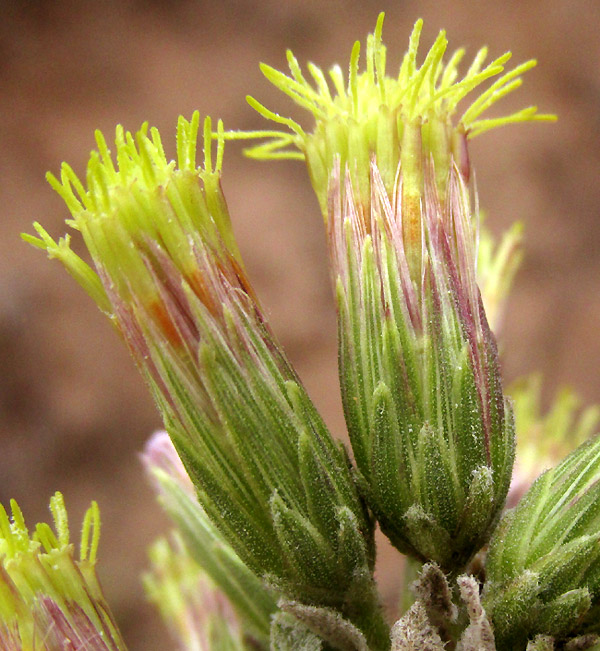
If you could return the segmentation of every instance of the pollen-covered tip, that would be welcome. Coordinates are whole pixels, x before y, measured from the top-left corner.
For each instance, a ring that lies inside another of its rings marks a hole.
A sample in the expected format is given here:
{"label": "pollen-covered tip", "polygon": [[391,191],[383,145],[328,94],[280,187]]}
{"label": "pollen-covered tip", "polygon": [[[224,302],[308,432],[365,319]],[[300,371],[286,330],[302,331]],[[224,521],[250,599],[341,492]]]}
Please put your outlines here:
{"label": "pollen-covered tip", "polygon": [[50,184],[64,200],[72,216],[71,225],[80,232],[92,258],[91,267],[71,250],[69,235],[56,243],[42,227],[35,224],[39,237],[23,236],[29,243],[47,250],[50,257],[57,258],[96,301],[103,311],[111,315],[137,357],[143,358],[148,352],[143,340],[158,336],[174,347],[188,347],[197,335],[187,294],[192,295],[213,317],[222,318],[222,303],[233,287],[251,295],[237,246],[233,237],[227,206],[219,185],[224,144],[222,123],[218,125],[216,159],[213,165],[211,120],[207,118],[204,124],[204,165],[197,167],[196,152],[200,120],[197,111],[190,121],[180,118],[177,131],[177,161],[168,161],[158,131],[145,125],[134,135],[117,126],[115,141],[115,162],[102,133],[96,132],[97,151],[92,153],[86,172],[87,188],[68,164],[63,164],[59,178],[48,174]]}
{"label": "pollen-covered tip", "polygon": [[359,41],[355,42],[348,66],[335,65],[326,73],[312,63],[307,65],[310,76],[305,75],[293,54],[288,52],[289,76],[263,63],[260,69],[269,81],[314,118],[315,127],[310,131],[294,120],[275,113],[251,97],[249,104],[264,117],[288,130],[228,133],[231,139],[256,137],[267,141],[249,149],[248,155],[261,159],[304,158],[309,168],[311,180],[326,221],[328,217],[328,183],[338,160],[342,170],[348,167],[353,174],[358,203],[368,207],[370,200],[369,168],[372,157],[376,158],[386,190],[392,192],[399,163],[403,167],[405,207],[412,201],[416,211],[423,194],[423,161],[434,160],[436,186],[441,196],[445,196],[449,173],[454,165],[467,183],[471,173],[467,141],[478,134],[511,123],[554,120],[556,116],[539,113],[534,105],[500,117],[486,118],[487,110],[522,84],[522,75],[537,64],[534,59],[505,70],[512,53],[508,52],[489,61],[487,47],[480,48],[462,75],[458,70],[466,51],[461,48],[449,54],[446,33],[442,30],[418,64],[422,19],[416,21],[398,72],[389,73],[387,66],[387,50],[382,37],[384,16],[381,12],[373,33],[367,37],[364,50]]}

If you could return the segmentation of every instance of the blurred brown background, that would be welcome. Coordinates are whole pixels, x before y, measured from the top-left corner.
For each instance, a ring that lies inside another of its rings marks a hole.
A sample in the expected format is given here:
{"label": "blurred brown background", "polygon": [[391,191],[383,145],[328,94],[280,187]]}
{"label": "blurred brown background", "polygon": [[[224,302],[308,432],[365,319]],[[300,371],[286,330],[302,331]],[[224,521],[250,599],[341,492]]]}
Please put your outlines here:
{"label": "blurred brown background", "polygon": [[[485,42],[494,57],[511,48],[516,62],[537,56],[540,66],[526,75],[524,88],[504,102],[504,111],[534,103],[561,116],[559,123],[508,127],[475,140],[472,149],[482,204],[496,233],[518,218],[526,222],[527,257],[510,304],[501,344],[507,381],[537,368],[546,373],[548,397],[557,385],[571,383],[587,402],[600,401],[600,222],[600,3],[595,0],[489,2],[305,0],[301,2],[228,0],[218,3],[184,1],[12,2],[0,1],[0,502],[17,497],[30,523],[47,517],[47,499],[56,488],[64,492],[76,533],[84,509],[92,498],[99,500],[104,524],[100,552],[100,575],[131,649],[155,650],[171,648],[153,613],[145,603],[138,577],[145,564],[145,546],[167,526],[144,480],[137,455],[148,435],[161,424],[124,348],[105,319],[60,267],[18,240],[38,218],[54,236],[62,235],[66,208],[44,181],[45,170],[57,171],[65,159],[81,174],[98,127],[110,136],[117,121],[134,131],[144,119],[159,127],[171,154],[176,116],[194,111],[222,118],[228,128],[262,128],[265,124],[243,101],[247,92],[285,113],[289,104],[260,76],[259,60],[283,69],[288,46],[303,64],[308,58],[323,66],[347,62],[352,43],[373,29],[378,11],[387,10],[383,36],[389,47],[390,70],[396,69],[415,18],[426,19],[422,43],[428,48],[440,27],[447,28],[451,50],[463,44],[471,56]],[[301,164],[245,161],[234,143],[226,151],[224,183],[240,244],[255,285],[278,335],[333,430],[339,435],[344,430],[337,389],[335,327],[320,216]],[[382,587],[387,603],[394,604],[397,557],[385,550]]]}

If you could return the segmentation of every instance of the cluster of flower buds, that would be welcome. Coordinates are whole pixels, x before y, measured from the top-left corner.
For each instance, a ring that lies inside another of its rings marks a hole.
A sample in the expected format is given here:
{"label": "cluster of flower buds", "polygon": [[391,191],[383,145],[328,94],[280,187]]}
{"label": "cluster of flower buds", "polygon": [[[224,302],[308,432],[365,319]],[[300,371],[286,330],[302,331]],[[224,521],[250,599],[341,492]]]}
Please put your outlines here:
{"label": "cluster of flower buds", "polygon": [[74,556],[74,547],[70,540],[67,515],[62,494],[56,493],[50,501],[50,508],[54,519],[55,531],[46,523],[38,523],[31,537],[20,509],[15,500],[11,502],[12,522],[0,504],[0,647],[8,651],[54,651],[58,649],[85,649],[91,651],[127,651],[100,587],[95,569],[100,530],[100,518],[97,503],[92,503],[84,518],[79,558]]}
{"label": "cluster of flower buds", "polygon": [[506,311],[507,300],[515,277],[523,258],[523,226],[521,222],[515,222],[502,236],[498,243],[492,234],[480,220],[478,231],[476,268],[477,280],[481,293],[487,319],[491,329],[497,336],[502,327]]}
{"label": "cluster of flower buds", "polygon": [[[263,65],[265,76],[300,105],[311,111],[317,123],[312,134],[250,99],[259,113],[290,128],[292,132],[258,132],[270,140],[248,151],[258,158],[298,156],[305,158],[326,222],[338,311],[340,374],[345,413],[362,488],[384,532],[400,550],[423,560],[434,560],[447,569],[464,565],[487,539],[504,503],[511,476],[514,450],[513,424],[510,409],[503,397],[494,338],[486,319],[475,277],[475,223],[477,215],[468,185],[470,174],[467,140],[480,132],[511,122],[551,118],[531,107],[504,118],[481,119],[482,112],[521,84],[521,74],[536,64],[531,60],[502,75],[509,53],[484,66],[487,50],[482,49],[459,82],[457,66],[465,51],[458,50],[445,65],[442,61],[448,43],[442,31],[419,68],[416,61],[422,22],[417,21],[397,77],[386,75],[386,50],[381,39],[383,13],[367,41],[366,72],[358,73],[360,43],[354,45],[347,84],[338,66],[330,71],[334,95],[322,71],[310,64],[314,87],[305,78],[293,54],[288,53],[291,77]],[[454,122],[453,117],[459,102],[483,81],[500,75]]]}
{"label": "cluster of flower buds", "polygon": [[[116,129],[116,165],[101,133],[87,169],[87,188],[67,165],[49,182],[64,199],[90,253],[92,267],[70,249],[68,236],[56,242],[40,225],[26,240],[58,258],[112,321],[127,344],[160,409],[167,432],[154,436],[143,458],[164,507],[180,529],[173,547],[164,541],[155,546],[146,587],[182,646],[203,649],[375,649],[455,648],[465,651],[584,649],[600,641],[600,438],[588,442],[538,479],[514,508],[501,516],[511,481],[515,449],[513,408],[503,392],[496,343],[484,306],[496,325],[519,258],[520,228],[512,228],[496,251],[485,234],[477,251],[478,213],[467,144],[474,135],[511,122],[554,119],[530,107],[503,118],[481,118],[485,110],[519,86],[533,60],[505,72],[508,53],[485,65],[487,50],[481,49],[462,78],[457,75],[462,49],[443,62],[447,43],[442,31],[419,67],[417,54],[422,23],[417,21],[397,77],[387,75],[381,16],[367,41],[366,70],[359,72],[360,43],[353,47],[347,81],[338,65],[327,75],[310,63],[308,82],[293,55],[288,53],[291,77],[263,65],[264,75],[316,118],[313,132],[249,99],[251,106],[290,131],[230,132],[204,121],[204,165],[195,163],[200,116],[178,121],[177,161],[167,161],[158,132],[145,126],[135,135]],[[340,385],[356,467],[332,438],[270,330],[247,277],[220,184],[225,139],[267,138],[247,152],[258,158],[305,159],[324,216],[338,316]],[[94,505],[86,517],[80,562],[73,560],[61,497],[52,501],[58,536],[41,524],[31,540],[15,504],[12,525],[0,510],[0,640],[6,648],[34,649],[58,639],[76,645],[84,636],[92,650],[124,649],[96,580],[94,566],[99,516]],[[426,565],[414,585],[416,600],[391,631],[383,618],[374,585],[374,517],[396,547]],[[517,426],[531,440],[546,439],[536,450],[536,461],[569,432],[581,441],[598,422],[598,410],[588,410],[575,422],[573,398],[565,393],[545,420],[539,414],[539,387],[533,382],[517,395]],[[532,460],[524,451],[515,489],[530,485]],[[487,80],[491,83],[456,118],[459,102]],[[469,563],[489,540],[489,552],[481,567]],[[486,583],[481,593],[476,577],[460,574],[478,567]]]}
{"label": "cluster of flower buds", "polygon": [[215,165],[211,153],[212,132],[209,118],[204,123],[204,166],[196,167],[196,153],[199,118],[197,112],[190,122],[180,118],[177,136],[177,162],[167,160],[157,131],[143,128],[135,135],[116,129],[116,166],[102,134],[97,133],[98,153],[93,153],[88,166],[86,189],[68,165],[63,165],[60,181],[49,175],[50,182],[65,201],[91,255],[95,271],[71,250],[67,239],[56,242],[37,224],[38,237],[25,238],[60,260],[114,322],[129,347],[156,400],[168,432],[192,480],[204,511],[249,570],[269,581],[289,599],[335,609],[362,627],[368,639],[386,639],[388,629],[381,614],[371,573],[374,560],[373,525],[353,483],[345,451],[336,445],[269,329],[248,280],[234,237],[220,181],[224,144],[223,127],[219,122]]}
{"label": "cluster of flower buds", "polygon": [[547,412],[542,409],[542,376],[534,373],[511,384],[510,395],[513,402],[516,429],[518,433],[516,458],[512,481],[507,500],[507,507],[514,507],[542,472],[553,467],[577,447],[585,443],[597,432],[600,421],[600,405],[593,405],[582,408],[582,400],[569,387],[563,387],[556,395]]}

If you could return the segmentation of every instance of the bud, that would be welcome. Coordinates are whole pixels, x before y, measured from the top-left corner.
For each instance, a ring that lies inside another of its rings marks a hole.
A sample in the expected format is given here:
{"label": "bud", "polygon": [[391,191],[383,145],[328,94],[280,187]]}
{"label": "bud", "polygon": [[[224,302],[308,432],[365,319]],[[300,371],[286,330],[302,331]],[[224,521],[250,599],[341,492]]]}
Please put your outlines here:
{"label": "bud", "polygon": [[503,504],[511,477],[514,440],[511,413],[503,398],[495,342],[487,323],[475,279],[473,242],[470,235],[468,193],[456,168],[450,174],[447,201],[442,205],[433,182],[433,168],[424,173],[427,179],[422,223],[419,283],[413,281],[401,231],[404,217],[403,204],[398,195],[393,203],[384,188],[378,167],[372,163],[373,190],[368,228],[364,228],[353,201],[353,184],[347,174],[343,194],[332,185],[333,206],[330,235],[334,270],[338,272],[336,287],[340,337],[340,374],[344,406],[357,464],[368,500],[384,531],[401,551],[438,562],[446,570],[463,566],[484,542]]}
{"label": "bud", "polygon": [[144,576],[144,585],[149,599],[157,608],[181,651],[192,649],[199,651],[243,651],[248,648],[244,643],[239,624],[229,603],[225,597],[202,571],[200,567],[189,555],[180,537],[175,535],[171,544],[165,539],[158,539],[149,550],[152,571]]}
{"label": "bud", "polygon": [[103,136],[97,132],[98,153],[92,153],[85,188],[68,165],[63,165],[60,182],[50,175],[49,181],[65,201],[91,255],[95,272],[70,250],[66,239],[56,244],[38,224],[39,238],[27,236],[27,240],[60,260],[108,314],[124,338],[154,396],[168,432],[194,484],[203,509],[245,565],[292,599],[338,609],[372,628],[364,634],[383,640],[388,634],[375,594],[372,572],[374,558],[373,525],[354,487],[346,454],[334,442],[270,330],[247,277],[234,237],[220,181],[224,145],[223,124],[218,123],[216,159],[213,166],[211,120],[204,122],[204,167],[195,167],[199,118],[197,112],[190,122],[180,118],[177,137],[177,162],[167,161],[157,129],[142,128],[135,136],[117,127],[115,166]]}
{"label": "bud", "polygon": [[507,512],[491,539],[486,569],[488,581],[484,595],[484,602],[493,622],[497,641],[502,648],[524,648],[526,641],[542,633],[561,639],[600,632],[597,615],[600,591],[600,534],[597,529],[600,518],[600,437],[583,444],[557,466],[541,475],[514,509]]}
{"label": "bud", "polygon": [[[142,460],[162,506],[177,526],[177,539],[173,549],[166,540],[158,541],[150,554],[154,572],[145,584],[151,600],[155,602],[177,637],[183,639],[198,637],[202,628],[194,611],[201,608],[205,588],[207,596],[213,594],[219,603],[224,600],[233,607],[243,637],[247,637],[268,648],[272,616],[277,610],[275,597],[263,584],[257,575],[245,565],[210,520],[196,498],[194,487],[166,432],[162,431],[154,434],[146,444]],[[180,592],[169,598],[163,609],[161,597],[178,592],[177,583],[182,583]],[[201,646],[196,647],[188,645],[183,648],[206,648]],[[195,596],[196,588],[203,588]]]}
{"label": "bud", "polygon": [[11,500],[12,522],[0,504],[0,645],[2,649],[21,651],[54,651],[58,649],[85,649],[91,651],[125,651],[125,646],[101,589],[95,569],[99,537],[100,518],[97,504],[93,501],[84,518],[79,557],[75,557],[74,546],[70,540],[67,514],[62,495],[57,492],[49,502],[54,520],[55,532],[45,523],[37,523],[34,534],[30,536],[20,509],[15,501]]}
{"label": "bud", "polygon": [[[468,184],[471,172],[466,141],[491,128],[513,122],[554,119],[531,107],[502,118],[482,119],[482,112],[521,84],[520,75],[536,64],[532,60],[504,73],[510,52],[484,66],[487,49],[480,50],[465,75],[457,82],[461,49],[443,63],[447,42],[442,31],[419,68],[416,60],[422,22],[417,20],[397,78],[386,76],[386,49],[381,40],[383,13],[367,40],[366,71],[359,74],[359,42],[352,49],[347,83],[338,65],[329,71],[334,93],[321,70],[309,63],[308,70],[315,84],[308,83],[292,53],[287,52],[291,77],[263,65],[264,76],[315,117],[316,127],[307,134],[298,123],[275,114],[251,98],[250,103],[265,117],[288,126],[293,133],[230,134],[230,138],[270,136],[270,141],[247,152],[256,157],[298,157],[289,147],[294,145],[305,160],[326,221],[338,313],[340,374],[344,408],[363,493],[386,534],[401,551],[438,563],[446,570],[459,570],[485,542],[499,515],[510,483],[514,449],[512,416],[503,396],[495,342],[487,321],[476,282],[474,222],[478,217]],[[461,100],[484,81],[498,77],[457,119],[453,117]]]}
{"label": "bud", "polygon": [[195,500],[195,491],[194,486],[171,440],[167,432],[162,429],[153,433],[146,443],[143,452],[140,456],[143,466],[162,506],[169,510],[170,502],[169,498],[172,493],[168,488],[172,486],[179,492]]}

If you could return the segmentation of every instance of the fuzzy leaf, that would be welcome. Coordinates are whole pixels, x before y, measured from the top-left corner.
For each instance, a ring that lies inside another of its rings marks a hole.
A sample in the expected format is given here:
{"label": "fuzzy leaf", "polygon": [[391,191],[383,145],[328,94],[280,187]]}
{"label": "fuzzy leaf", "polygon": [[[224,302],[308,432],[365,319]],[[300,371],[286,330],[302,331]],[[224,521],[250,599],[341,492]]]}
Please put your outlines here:
{"label": "fuzzy leaf", "polygon": [[323,648],[323,640],[313,632],[296,618],[287,614],[279,611],[273,618],[271,625],[270,647],[271,651],[321,651]]}
{"label": "fuzzy leaf", "polygon": [[446,577],[437,564],[433,563],[424,565],[418,578],[411,586],[416,598],[424,605],[431,623],[438,627],[446,624],[455,622],[458,614],[458,610],[452,601],[452,593]]}
{"label": "fuzzy leaf", "polygon": [[391,639],[391,651],[445,651],[445,645],[438,634],[429,621],[427,615],[424,605],[418,600],[401,619],[396,622],[392,628]]}
{"label": "fuzzy leaf", "polygon": [[311,522],[296,511],[287,507],[280,496],[276,492],[271,499],[271,509],[276,535],[284,553],[285,560],[292,571],[296,582],[300,585],[313,586],[319,590],[330,592],[335,591],[336,581],[336,559],[332,549]]}
{"label": "fuzzy leaf", "polygon": [[547,604],[541,609],[536,622],[538,629],[558,639],[568,635],[571,631],[575,630],[586,614],[589,610],[591,605],[591,596],[589,591],[585,588],[581,588],[562,594],[553,601]]}
{"label": "fuzzy leaf", "polygon": [[600,646],[600,636],[593,634],[586,634],[584,635],[573,638],[566,643],[564,647],[565,651],[582,651],[590,649],[597,651]]}
{"label": "fuzzy leaf", "polygon": [[464,509],[461,515],[461,522],[458,528],[457,537],[460,541],[457,546],[461,544],[466,548],[475,549],[480,547],[485,543],[486,534],[489,535],[490,514],[493,513],[493,507],[495,495],[495,487],[492,470],[487,466],[482,466],[472,471],[472,479],[467,496]]}
{"label": "fuzzy leaf", "polygon": [[460,576],[457,581],[460,589],[460,594],[463,601],[466,605],[469,619],[469,624],[463,633],[458,647],[458,651],[496,651],[496,648],[492,626],[481,604],[479,592],[479,585],[477,581],[473,576]]}
{"label": "fuzzy leaf", "polygon": [[439,562],[446,560],[451,548],[451,541],[448,532],[438,524],[430,514],[426,513],[419,504],[413,504],[406,512],[404,518],[408,538],[415,549],[419,549],[424,557]]}
{"label": "fuzzy leaf", "polygon": [[339,651],[369,651],[366,639],[360,630],[334,610],[316,607],[290,601],[280,601],[279,606],[283,611],[292,614],[307,627]]}
{"label": "fuzzy leaf", "polygon": [[545,635],[538,635],[531,641],[527,645],[526,651],[554,651],[554,640],[551,636]]}

